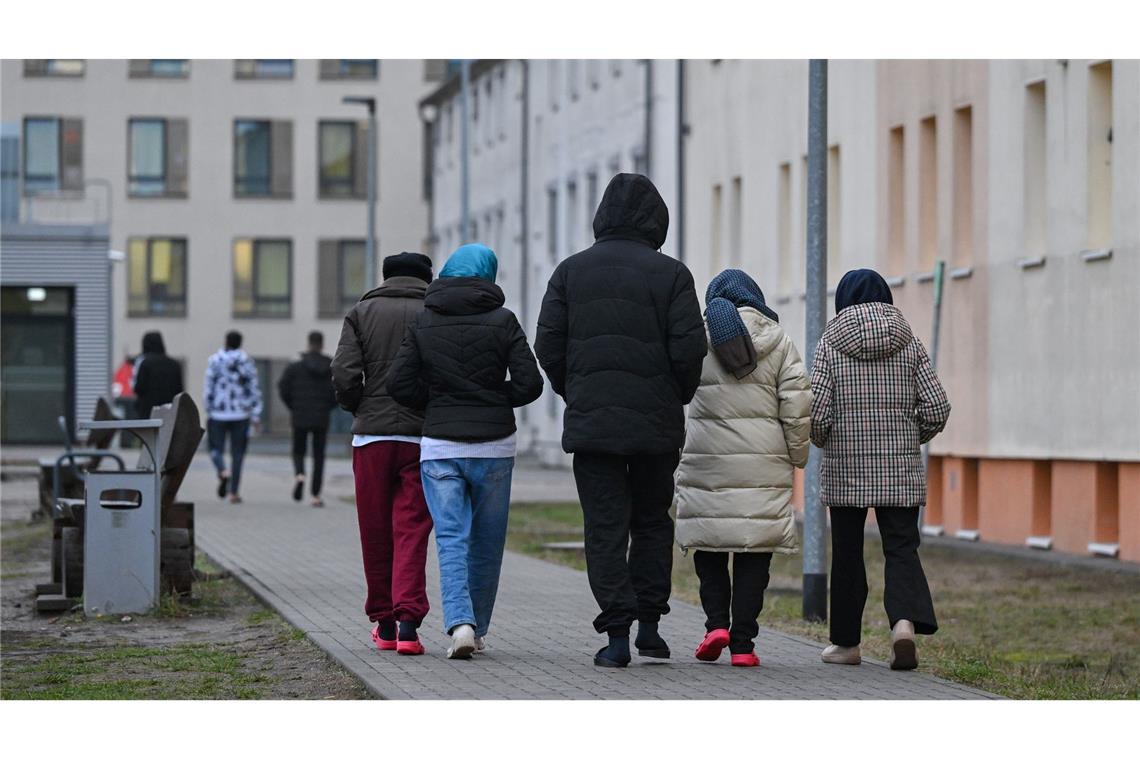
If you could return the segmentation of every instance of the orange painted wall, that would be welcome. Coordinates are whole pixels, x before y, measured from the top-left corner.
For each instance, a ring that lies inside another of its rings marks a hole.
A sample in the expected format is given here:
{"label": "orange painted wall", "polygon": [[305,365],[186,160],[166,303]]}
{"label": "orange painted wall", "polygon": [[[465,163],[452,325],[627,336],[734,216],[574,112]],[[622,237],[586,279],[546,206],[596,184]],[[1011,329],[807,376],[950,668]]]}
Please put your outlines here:
{"label": "orange painted wall", "polygon": [[947,534],[952,535],[959,530],[977,528],[978,491],[977,475],[978,471],[977,460],[949,456],[942,459],[942,498],[943,526]]}
{"label": "orange painted wall", "polygon": [[978,527],[981,540],[1022,546],[1031,535],[1050,536],[1049,513],[1051,472],[1049,461],[984,459],[978,463]]}
{"label": "orange painted wall", "polygon": [[1054,461],[1053,465],[1051,494],[1052,529],[1056,550],[1077,554],[1088,554],[1088,544],[1092,542],[1116,542],[1119,532],[1119,489],[1116,462]]}
{"label": "orange painted wall", "polygon": [[927,484],[927,502],[924,520],[924,525],[937,526],[943,525],[943,457],[937,457],[931,456],[928,463]]}
{"label": "orange painted wall", "polygon": [[1120,463],[1118,477],[1119,532],[1120,558],[1125,561],[1140,562],[1140,463]]}

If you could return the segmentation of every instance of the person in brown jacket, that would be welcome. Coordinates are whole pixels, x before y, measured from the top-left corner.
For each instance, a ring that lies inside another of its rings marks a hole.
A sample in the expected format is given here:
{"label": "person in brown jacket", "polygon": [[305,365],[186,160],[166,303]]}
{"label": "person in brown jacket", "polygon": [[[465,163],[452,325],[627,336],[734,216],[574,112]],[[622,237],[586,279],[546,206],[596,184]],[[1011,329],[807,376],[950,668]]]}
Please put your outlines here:
{"label": "person in brown jacket", "polygon": [[386,391],[388,376],[406,330],[422,309],[427,286],[432,280],[432,261],[422,254],[406,252],[383,259],[383,284],[365,294],[345,317],[339,344],[331,366],[333,386],[338,404],[353,415],[353,465],[357,509],[367,590],[365,612],[376,625],[370,636],[379,650],[396,650],[399,654],[416,655],[424,653],[417,631],[429,609],[425,572],[427,545],[432,526],[420,479],[420,443],[424,413],[400,405]]}
{"label": "person in brown jacket", "polygon": [[929,588],[918,555],[920,537],[917,513],[926,500],[926,479],[920,448],[945,427],[951,408],[926,351],[893,301],[889,286],[877,272],[865,269],[847,272],[835,290],[836,316],[827,326],[818,345],[811,374],[812,400],[811,441],[823,450],[820,497],[831,513],[832,541],[830,644],[822,653],[824,663],[859,664],[861,623],[868,590],[863,555],[863,538],[867,509],[874,507],[886,562],[884,602],[892,634],[891,669],[914,669],[917,665],[915,633],[930,635],[938,629]]}

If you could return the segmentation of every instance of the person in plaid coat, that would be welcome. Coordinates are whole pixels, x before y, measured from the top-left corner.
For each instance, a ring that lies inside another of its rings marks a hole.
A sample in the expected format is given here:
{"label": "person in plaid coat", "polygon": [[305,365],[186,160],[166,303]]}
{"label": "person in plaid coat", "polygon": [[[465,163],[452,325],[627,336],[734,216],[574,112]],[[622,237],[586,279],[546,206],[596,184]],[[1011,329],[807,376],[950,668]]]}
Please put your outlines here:
{"label": "person in plaid coat", "polygon": [[884,601],[892,633],[892,669],[913,669],[917,664],[914,634],[934,634],[938,627],[928,586],[917,552],[920,541],[917,509],[926,503],[926,480],[920,447],[944,429],[951,406],[924,347],[893,300],[889,286],[877,272],[865,269],[847,272],[836,290],[836,317],[826,326],[816,352],[810,380],[813,393],[811,441],[823,450],[821,497],[830,512],[832,528],[832,559],[830,641],[821,658],[827,663],[858,664],[862,614],[868,593],[863,556],[863,537],[867,508],[875,508],[886,564]]}

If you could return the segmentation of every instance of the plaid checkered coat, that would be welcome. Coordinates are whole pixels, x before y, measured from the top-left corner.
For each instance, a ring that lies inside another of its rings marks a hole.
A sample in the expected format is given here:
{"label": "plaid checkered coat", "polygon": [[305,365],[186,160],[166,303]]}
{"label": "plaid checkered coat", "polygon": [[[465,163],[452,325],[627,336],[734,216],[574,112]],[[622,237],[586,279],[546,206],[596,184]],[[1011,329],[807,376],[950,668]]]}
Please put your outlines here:
{"label": "plaid checkered coat", "polygon": [[822,501],[828,507],[917,507],[926,502],[926,481],[919,447],[944,429],[951,409],[946,394],[932,367],[927,352],[898,308],[886,303],[867,303],[848,307],[829,323],[818,346],[810,381],[813,393],[811,440],[824,451],[822,467]]}

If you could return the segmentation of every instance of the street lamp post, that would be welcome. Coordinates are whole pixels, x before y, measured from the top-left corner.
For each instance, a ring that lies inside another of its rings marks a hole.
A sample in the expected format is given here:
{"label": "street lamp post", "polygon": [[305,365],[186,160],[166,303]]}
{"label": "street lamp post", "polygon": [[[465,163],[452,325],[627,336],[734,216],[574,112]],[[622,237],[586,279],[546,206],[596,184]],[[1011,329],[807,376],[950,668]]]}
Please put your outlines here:
{"label": "street lamp post", "polygon": [[369,116],[368,125],[367,190],[367,231],[365,273],[366,282],[364,292],[373,289],[377,284],[377,261],[375,228],[376,224],[377,170],[377,130],[375,109],[376,101],[375,97],[347,96],[341,100],[346,104],[359,104],[367,107]]}
{"label": "street lamp post", "polygon": [[[808,165],[806,251],[806,339],[807,365],[810,372],[826,321],[827,239],[827,61],[812,59],[809,64]],[[820,498],[820,470],[822,451],[812,446],[805,476],[803,598],[802,614],[805,620],[822,621],[827,620],[827,579],[825,538],[826,516]]]}

